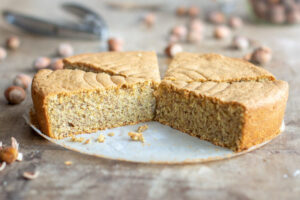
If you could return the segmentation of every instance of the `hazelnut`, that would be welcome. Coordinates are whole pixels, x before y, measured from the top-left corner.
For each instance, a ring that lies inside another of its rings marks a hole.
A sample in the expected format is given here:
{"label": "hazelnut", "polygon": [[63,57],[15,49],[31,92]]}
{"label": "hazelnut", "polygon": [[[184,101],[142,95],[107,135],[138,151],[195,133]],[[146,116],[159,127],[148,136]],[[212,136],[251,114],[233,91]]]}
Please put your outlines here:
{"label": "hazelnut", "polygon": [[243,20],[239,17],[231,17],[229,20],[229,26],[235,29],[240,28],[242,25],[243,27]]}
{"label": "hazelnut", "polygon": [[13,82],[14,85],[22,87],[23,89],[27,89],[30,85],[32,81],[32,78],[29,76],[25,74],[18,74],[15,78]]}
{"label": "hazelnut", "polygon": [[181,6],[179,6],[178,8],[177,6],[176,12],[177,16],[183,16],[187,14],[187,9],[185,7]]}
{"label": "hazelnut", "polygon": [[245,37],[239,36],[237,36],[233,38],[232,43],[233,48],[241,50],[247,49],[249,46],[249,40]]}
{"label": "hazelnut", "polygon": [[210,22],[214,24],[224,24],[225,22],[225,15],[222,13],[218,11],[214,11],[210,13],[209,12],[208,18],[209,22]]}
{"label": "hazelnut", "polygon": [[58,50],[58,55],[64,57],[72,56],[74,52],[74,50],[72,46],[70,44],[66,43],[63,43],[59,45]]}
{"label": "hazelnut", "polygon": [[254,50],[251,57],[251,61],[258,64],[265,64],[269,62],[271,60],[272,56],[272,52],[270,48],[266,47],[262,46],[264,47],[260,47]]}
{"label": "hazelnut", "polygon": [[300,4],[294,1],[296,0],[282,0],[282,2],[280,2],[286,9],[286,11],[289,11],[290,9],[294,9],[298,7],[296,6]]}
{"label": "hazelnut", "polygon": [[199,43],[203,38],[203,36],[201,32],[195,31],[190,31],[188,34],[187,38],[188,42],[193,43]]}
{"label": "hazelnut", "polygon": [[154,13],[149,13],[145,15],[143,21],[144,19],[144,23],[149,27],[153,26],[154,22],[155,24],[156,18],[156,17]]}
{"label": "hazelnut", "polygon": [[287,22],[292,24],[295,23],[299,23],[300,21],[300,10],[298,11],[294,9],[294,10],[289,11],[287,14],[286,19],[287,17]]}
{"label": "hazelnut", "polygon": [[20,41],[18,37],[16,36],[12,36],[10,37],[6,40],[6,44],[7,48],[12,49],[10,50],[14,50],[18,48],[19,48],[20,44]]}
{"label": "hazelnut", "polygon": [[122,51],[123,49],[123,40],[122,40],[118,38],[110,38],[108,41],[108,45],[109,51]]}
{"label": "hazelnut", "polygon": [[267,2],[261,1],[253,1],[253,9],[257,17],[260,18],[265,19],[267,16],[267,12],[269,8],[268,7],[266,3]]}
{"label": "hazelnut", "polygon": [[204,25],[202,21],[197,19],[193,19],[189,24],[189,30],[192,31],[200,32],[202,33],[204,29]]}
{"label": "hazelnut", "polygon": [[214,31],[214,37],[218,39],[222,39],[227,38],[230,34],[231,33],[230,29],[226,26],[220,25],[222,26],[217,26]]}
{"label": "hazelnut", "polygon": [[7,57],[7,53],[5,49],[1,47],[0,48],[0,61],[2,61]]}
{"label": "hazelnut", "polygon": [[165,54],[169,57],[173,57],[178,53],[183,51],[182,47],[181,46],[181,45],[174,43],[172,43],[168,45],[165,49]]}
{"label": "hazelnut", "polygon": [[191,6],[188,10],[188,15],[191,17],[197,17],[198,16],[200,11],[199,12],[199,8],[195,6]]}
{"label": "hazelnut", "polygon": [[286,20],[285,10],[283,6],[281,5],[273,5],[275,6],[271,6],[271,8],[269,10],[269,17],[271,22],[273,23],[280,24],[285,22]]}
{"label": "hazelnut", "polygon": [[3,162],[5,162],[9,164],[13,163],[17,158],[18,154],[18,150],[12,147],[5,147],[1,149],[0,150],[0,160]]}
{"label": "hazelnut", "polygon": [[59,58],[54,58],[56,59],[52,59],[50,67],[52,70],[58,70],[63,69],[64,66],[63,59]]}
{"label": "hazelnut", "polygon": [[4,93],[7,100],[10,104],[18,104],[22,102],[26,97],[26,94],[23,88],[18,86],[12,86],[8,87],[5,91],[5,93]]}
{"label": "hazelnut", "polygon": [[187,29],[186,27],[182,25],[177,25],[179,26],[175,26],[172,30],[171,32],[172,34],[177,36],[180,40],[184,40],[182,39],[186,38],[187,33]]}
{"label": "hazelnut", "polygon": [[41,57],[37,58],[34,62],[34,64],[33,64],[35,69],[37,70],[44,69],[48,67],[49,67],[49,66],[51,62],[50,58],[46,57]]}

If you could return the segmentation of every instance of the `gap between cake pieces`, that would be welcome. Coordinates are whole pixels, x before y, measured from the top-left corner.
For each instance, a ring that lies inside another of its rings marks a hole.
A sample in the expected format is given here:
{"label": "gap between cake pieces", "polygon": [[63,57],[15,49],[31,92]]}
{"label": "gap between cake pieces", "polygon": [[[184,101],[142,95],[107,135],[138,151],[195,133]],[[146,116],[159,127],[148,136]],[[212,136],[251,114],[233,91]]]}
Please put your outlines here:
{"label": "gap between cake pieces", "polygon": [[56,139],[67,137],[82,133],[90,133],[100,130],[154,120],[191,135],[237,152],[242,151],[271,139],[280,133],[281,124],[283,120],[288,94],[288,83],[277,79],[268,71],[241,59],[226,57],[218,54],[178,53],[173,59],[168,67],[165,77],[161,81],[156,53],[144,51],[134,52],[107,52],[83,54],[70,57],[64,59],[64,69],[54,71],[45,69],[39,71],[34,77],[32,85],[33,113],[39,127],[44,134]]}

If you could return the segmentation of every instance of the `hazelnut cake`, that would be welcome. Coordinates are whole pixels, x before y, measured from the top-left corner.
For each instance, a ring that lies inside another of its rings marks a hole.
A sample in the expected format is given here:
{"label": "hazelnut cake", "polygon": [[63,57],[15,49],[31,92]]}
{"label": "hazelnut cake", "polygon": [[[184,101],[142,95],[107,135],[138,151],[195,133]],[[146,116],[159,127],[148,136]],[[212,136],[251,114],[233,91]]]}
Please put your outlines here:
{"label": "hazelnut cake", "polygon": [[167,71],[164,79],[155,93],[157,99],[156,120],[181,131],[208,141],[214,144],[232,149],[234,151],[241,151],[261,143],[274,137],[280,133],[280,129],[283,119],[286,103],[288,96],[288,84],[280,80],[276,80],[274,76],[265,70],[240,59],[236,59],[214,54],[178,53],[171,63]]}
{"label": "hazelnut cake", "polygon": [[93,131],[153,120],[155,114],[156,102],[153,93],[160,81],[160,78],[156,55],[154,52],[104,52],[106,53],[88,54],[80,55],[71,57],[64,60],[66,68],[74,68],[53,71],[47,69],[41,70],[35,75],[32,85],[32,96],[34,107],[35,117],[42,132],[54,138],[60,139],[75,134]]}
{"label": "hazelnut cake", "polygon": [[37,121],[42,132],[54,138],[58,139],[80,133],[93,132],[97,130],[154,120],[172,127],[181,131],[235,151],[242,151],[272,138],[279,134],[288,95],[288,83],[277,79],[269,72],[246,61],[214,54],[177,53],[169,66],[165,76],[161,84],[156,56],[154,52],[104,52],[102,53],[82,54],[64,59],[64,69],[55,71],[49,70],[41,70],[35,75],[32,85],[32,97]]}

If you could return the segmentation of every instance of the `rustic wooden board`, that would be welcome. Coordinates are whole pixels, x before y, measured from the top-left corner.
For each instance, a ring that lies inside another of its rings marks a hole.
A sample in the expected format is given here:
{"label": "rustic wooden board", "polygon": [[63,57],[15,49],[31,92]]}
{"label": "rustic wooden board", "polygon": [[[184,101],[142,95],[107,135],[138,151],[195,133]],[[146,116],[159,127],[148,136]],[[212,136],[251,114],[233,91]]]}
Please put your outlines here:
{"label": "rustic wooden board", "polygon": [[[7,105],[4,97],[0,94],[0,142],[9,143],[12,135],[21,143],[21,150],[24,154],[24,161],[10,166],[0,173],[0,199],[166,199],[299,199],[300,193],[300,175],[294,176],[295,171],[300,169],[300,86],[300,44],[300,26],[283,26],[255,25],[248,22],[245,28],[234,33],[251,37],[271,47],[273,51],[274,58],[265,68],[269,70],[279,78],[288,81],[290,85],[290,94],[285,118],[286,126],[285,132],[269,144],[258,150],[233,159],[202,164],[186,165],[150,165],[129,163],[91,157],[67,150],[52,144],[34,133],[25,122],[22,116],[30,103],[30,93],[25,102],[16,106]],[[166,39],[169,29],[176,24],[186,23],[188,19],[179,19],[174,17],[173,10],[180,1],[152,1],[162,5],[158,12],[158,22],[152,29],[148,29],[138,23],[138,19],[146,10],[116,10],[106,7],[103,1],[92,0],[85,3],[103,14],[111,29],[111,35],[124,37],[125,43],[125,50],[154,50],[158,52],[162,75],[163,75],[169,60],[164,57],[163,50],[166,44]],[[1,18],[0,25],[0,42],[4,43],[5,38],[15,33],[22,39],[22,45],[20,49],[14,52],[9,52],[8,58],[0,64],[0,93],[3,94],[6,87],[10,85],[14,76],[19,73],[25,73],[34,74],[31,65],[35,57],[43,55],[52,55],[59,43],[65,41],[69,42],[74,46],[76,53],[100,51],[99,43],[95,41],[83,41],[41,37],[21,32],[4,23]],[[56,20],[66,17],[65,13],[57,7],[62,1],[46,1],[30,0],[26,1],[2,0],[0,6],[1,10],[7,8],[45,17]],[[228,48],[229,41],[217,41],[212,38],[212,26],[208,25],[206,38],[204,42],[198,45],[184,45],[184,50],[196,52],[216,52],[235,57],[240,57],[246,53],[232,50]],[[25,170],[38,170],[41,174],[36,180],[28,181],[24,180],[21,175]],[[71,160],[74,164],[70,166],[63,165],[65,160]],[[191,1],[181,1],[188,5],[195,3]],[[205,1],[197,1],[201,6]],[[244,9],[237,8],[243,13]]]}

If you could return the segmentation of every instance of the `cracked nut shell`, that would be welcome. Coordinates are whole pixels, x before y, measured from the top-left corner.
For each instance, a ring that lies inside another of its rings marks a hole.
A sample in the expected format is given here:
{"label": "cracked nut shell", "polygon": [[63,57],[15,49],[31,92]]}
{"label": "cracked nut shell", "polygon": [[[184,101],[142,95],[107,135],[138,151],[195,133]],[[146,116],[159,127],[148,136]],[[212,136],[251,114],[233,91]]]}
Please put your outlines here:
{"label": "cracked nut shell", "polygon": [[3,162],[5,162],[9,164],[13,163],[17,158],[18,154],[18,150],[12,147],[6,147],[1,149],[0,150],[0,160]]}

